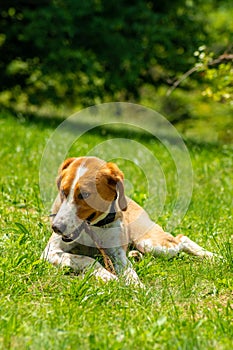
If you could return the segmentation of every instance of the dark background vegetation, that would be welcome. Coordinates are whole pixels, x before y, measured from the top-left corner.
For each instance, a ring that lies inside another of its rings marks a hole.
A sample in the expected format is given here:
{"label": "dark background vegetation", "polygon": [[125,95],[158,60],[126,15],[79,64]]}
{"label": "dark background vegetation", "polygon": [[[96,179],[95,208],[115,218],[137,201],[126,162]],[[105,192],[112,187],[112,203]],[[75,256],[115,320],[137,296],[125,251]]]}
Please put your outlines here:
{"label": "dark background vegetation", "polygon": [[[188,127],[183,121],[207,118],[206,123],[219,124],[220,130],[224,129],[224,141],[231,141],[232,137],[231,128],[233,76],[232,69],[232,43],[233,27],[232,20],[233,12],[230,0],[163,0],[155,1],[137,0],[131,1],[121,0],[117,1],[107,0],[24,0],[6,1],[0,0],[0,105],[8,108],[38,111],[44,105],[75,109],[109,101],[129,101],[138,102],[158,110],[166,115],[174,122],[182,122],[183,128]],[[172,92],[180,78],[182,83]],[[185,79],[180,77],[190,70]]]}

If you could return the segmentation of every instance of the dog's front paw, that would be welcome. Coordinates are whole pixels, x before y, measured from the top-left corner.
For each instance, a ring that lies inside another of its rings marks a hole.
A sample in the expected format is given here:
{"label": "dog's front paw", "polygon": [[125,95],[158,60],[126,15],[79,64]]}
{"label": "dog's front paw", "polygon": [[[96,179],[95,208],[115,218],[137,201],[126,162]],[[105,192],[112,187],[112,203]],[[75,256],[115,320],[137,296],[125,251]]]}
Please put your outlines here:
{"label": "dog's front paw", "polygon": [[137,274],[133,269],[132,267],[127,267],[124,271],[122,275],[127,286],[131,284],[136,285],[143,288],[144,286],[140,280]]}
{"label": "dog's front paw", "polygon": [[114,280],[118,280],[118,277],[105,269],[105,268],[100,267],[100,268],[95,269],[95,271],[91,274],[93,275],[98,279],[102,280],[104,282],[108,282]]}

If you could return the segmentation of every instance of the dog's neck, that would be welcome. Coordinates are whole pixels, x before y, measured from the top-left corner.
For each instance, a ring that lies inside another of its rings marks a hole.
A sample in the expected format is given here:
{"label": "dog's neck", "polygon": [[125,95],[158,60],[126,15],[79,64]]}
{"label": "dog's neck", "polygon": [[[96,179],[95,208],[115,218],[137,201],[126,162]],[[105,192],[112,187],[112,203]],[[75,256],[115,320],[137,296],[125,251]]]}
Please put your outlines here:
{"label": "dog's neck", "polygon": [[110,209],[107,215],[99,221],[95,223],[92,225],[90,226],[101,227],[105,227],[105,226],[110,224],[114,222],[119,216],[117,213],[115,208],[116,200],[114,200],[111,205],[110,208]]}
{"label": "dog's neck", "polygon": [[107,216],[92,226],[100,227],[103,227],[109,224],[110,224],[115,221],[116,213],[114,212],[115,213],[111,213],[107,214]]}

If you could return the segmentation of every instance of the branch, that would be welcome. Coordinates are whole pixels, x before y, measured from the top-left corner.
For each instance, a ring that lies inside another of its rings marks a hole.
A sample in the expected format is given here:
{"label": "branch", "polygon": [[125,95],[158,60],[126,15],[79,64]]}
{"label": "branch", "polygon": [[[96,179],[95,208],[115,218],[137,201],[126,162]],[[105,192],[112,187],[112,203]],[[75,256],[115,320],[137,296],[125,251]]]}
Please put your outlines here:
{"label": "branch", "polygon": [[[181,76],[182,77],[174,82],[174,83],[169,89],[166,94],[166,96],[169,96],[184,80],[195,72],[199,70],[200,68],[200,66],[194,66]],[[225,52],[217,58],[207,63],[207,66],[211,66],[219,64],[224,61],[233,60],[233,54],[229,54],[226,52]]]}

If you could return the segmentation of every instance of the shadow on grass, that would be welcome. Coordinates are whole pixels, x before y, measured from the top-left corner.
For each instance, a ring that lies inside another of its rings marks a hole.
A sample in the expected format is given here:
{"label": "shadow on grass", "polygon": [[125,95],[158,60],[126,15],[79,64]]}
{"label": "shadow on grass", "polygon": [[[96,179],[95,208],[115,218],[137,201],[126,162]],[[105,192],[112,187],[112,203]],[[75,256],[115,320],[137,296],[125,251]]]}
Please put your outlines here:
{"label": "shadow on grass", "polygon": [[[83,120],[78,121],[73,122],[67,120],[67,130],[72,133],[75,133],[77,126],[79,130],[84,130],[89,129],[87,134],[94,135],[99,135],[103,137],[108,137],[134,139],[144,142],[160,142],[154,135],[150,133],[145,130],[138,127],[127,128],[119,122],[119,127],[115,127],[111,125],[101,125],[96,127],[93,122],[93,127],[89,121],[88,123]],[[24,124],[26,126],[36,125],[39,129],[43,130],[47,129],[51,129],[55,130],[61,123],[67,119],[67,116],[57,115],[53,113],[49,114],[35,113],[29,113],[19,112],[12,108],[0,108],[1,119],[10,117],[14,117],[20,124]],[[222,147],[222,143],[217,141],[211,142],[204,140],[197,140],[193,138],[185,136],[181,134],[184,142],[188,148],[196,148],[200,149],[216,150]],[[176,144],[177,139],[167,135],[162,135],[163,139],[172,144]],[[173,126],[177,125],[174,122]]]}

